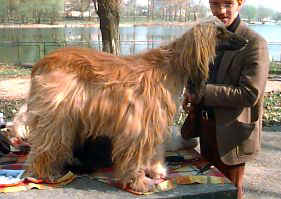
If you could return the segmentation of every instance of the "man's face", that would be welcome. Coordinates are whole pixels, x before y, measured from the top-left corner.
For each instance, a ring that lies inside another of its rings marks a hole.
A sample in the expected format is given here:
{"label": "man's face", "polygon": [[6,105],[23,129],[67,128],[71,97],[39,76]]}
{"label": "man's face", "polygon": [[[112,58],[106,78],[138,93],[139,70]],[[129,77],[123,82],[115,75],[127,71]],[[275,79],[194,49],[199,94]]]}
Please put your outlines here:
{"label": "man's face", "polygon": [[242,5],[243,4],[238,4],[237,0],[209,0],[210,7],[212,12],[214,16],[218,17],[225,25],[227,27],[232,24],[232,23],[235,19],[237,16]]}

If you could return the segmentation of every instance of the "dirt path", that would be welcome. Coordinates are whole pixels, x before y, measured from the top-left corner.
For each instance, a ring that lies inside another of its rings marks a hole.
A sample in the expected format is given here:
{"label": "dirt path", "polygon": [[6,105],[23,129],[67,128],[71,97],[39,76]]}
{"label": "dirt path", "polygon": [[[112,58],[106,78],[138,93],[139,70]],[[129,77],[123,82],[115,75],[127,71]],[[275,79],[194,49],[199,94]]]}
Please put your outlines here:
{"label": "dirt path", "polygon": [[28,77],[24,77],[26,78],[16,78],[4,80],[0,80],[0,98],[15,99],[22,99],[26,97],[28,93],[30,85],[30,78]]}
{"label": "dirt path", "polygon": [[281,199],[281,149],[280,145],[281,141],[281,126],[276,126],[274,127],[264,127],[263,131],[262,148],[261,152],[258,155],[255,160],[247,163],[246,167],[244,184],[245,186],[245,199]]}
{"label": "dirt path", "polygon": [[[30,84],[30,80],[29,77],[26,77],[22,78],[16,78],[4,80],[0,80],[0,98],[13,99],[22,99],[26,97],[27,96]],[[266,91],[266,92],[277,91],[281,91],[281,79],[277,78],[272,78],[267,82]]]}
{"label": "dirt path", "polygon": [[267,82],[266,90],[265,92],[277,91],[281,91],[281,80],[270,80],[268,81]]}

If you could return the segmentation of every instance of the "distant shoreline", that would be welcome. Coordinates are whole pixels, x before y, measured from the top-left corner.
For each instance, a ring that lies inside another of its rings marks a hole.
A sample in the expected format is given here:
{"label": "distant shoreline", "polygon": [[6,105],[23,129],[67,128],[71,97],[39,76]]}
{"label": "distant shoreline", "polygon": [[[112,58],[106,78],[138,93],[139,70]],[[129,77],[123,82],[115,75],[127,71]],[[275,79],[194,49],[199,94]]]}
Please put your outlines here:
{"label": "distant shoreline", "polygon": [[60,24],[56,24],[52,25],[48,24],[8,24],[6,25],[0,24],[0,28],[4,29],[7,28],[57,28],[74,27],[99,27],[99,24],[72,24],[62,23]]}
{"label": "distant shoreline", "polygon": [[[8,24],[6,25],[0,24],[0,29],[11,28],[43,28],[61,28],[84,27],[95,27],[99,28],[99,24],[95,23],[59,23],[61,24],[56,24],[52,25],[48,24]],[[192,24],[192,22],[145,22],[141,23],[135,23],[137,24],[129,23],[120,23],[119,27],[123,27],[144,26],[153,26],[157,25],[174,26],[188,26]]]}

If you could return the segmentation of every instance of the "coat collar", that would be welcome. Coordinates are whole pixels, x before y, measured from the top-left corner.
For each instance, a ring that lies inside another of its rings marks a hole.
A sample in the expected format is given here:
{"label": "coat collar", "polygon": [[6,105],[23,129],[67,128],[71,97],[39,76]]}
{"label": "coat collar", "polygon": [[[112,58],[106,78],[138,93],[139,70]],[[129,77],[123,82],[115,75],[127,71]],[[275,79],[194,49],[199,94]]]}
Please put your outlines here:
{"label": "coat collar", "polygon": [[[216,81],[219,84],[223,82],[225,77],[225,75],[233,60],[235,56],[239,50],[234,50],[236,51],[225,51],[219,67],[218,73]],[[235,32],[237,34],[243,37],[245,34],[247,28],[246,27],[247,25],[243,22],[241,21]]]}

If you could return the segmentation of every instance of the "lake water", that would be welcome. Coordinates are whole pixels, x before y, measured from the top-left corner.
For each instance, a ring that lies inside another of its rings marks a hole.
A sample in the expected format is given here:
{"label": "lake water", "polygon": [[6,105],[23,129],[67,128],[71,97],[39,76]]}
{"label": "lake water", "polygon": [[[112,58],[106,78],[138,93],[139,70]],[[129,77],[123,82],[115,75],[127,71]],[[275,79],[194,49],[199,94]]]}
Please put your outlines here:
{"label": "lake water", "polygon": [[[93,27],[74,27],[68,26],[64,28],[56,28],[16,29],[14,28],[0,29],[0,62],[4,63],[11,62],[20,62],[26,62],[31,63],[36,61],[45,54],[55,48],[62,47],[62,41],[64,41],[68,44],[75,45],[82,45],[101,49],[101,36],[99,28]],[[152,26],[120,27],[121,53],[124,55],[137,53],[145,50],[149,48],[153,48],[170,41],[180,36],[187,30],[188,26],[163,26],[156,25]],[[258,24],[260,25],[249,25],[249,27],[262,35],[269,43],[270,56],[271,56],[273,60],[281,60],[281,25]],[[16,43],[12,44],[6,41],[12,41],[27,42],[25,43],[20,43],[20,47],[19,49]],[[46,42],[44,46],[42,46],[42,41]]]}
{"label": "lake water", "polygon": [[249,27],[260,34],[266,39],[269,44],[269,46],[268,44],[270,54],[273,60],[277,60],[281,61],[281,24],[277,25],[273,24],[260,24],[258,25],[249,25]]}

